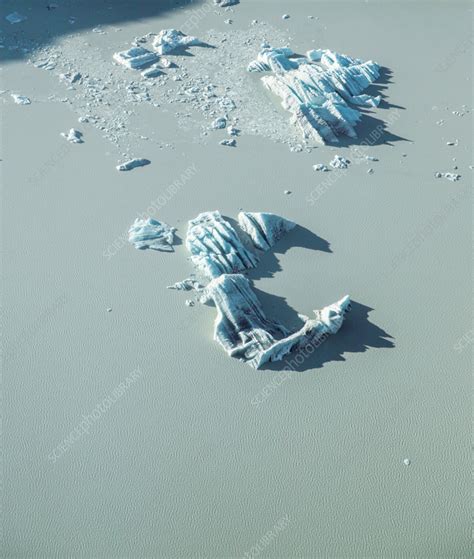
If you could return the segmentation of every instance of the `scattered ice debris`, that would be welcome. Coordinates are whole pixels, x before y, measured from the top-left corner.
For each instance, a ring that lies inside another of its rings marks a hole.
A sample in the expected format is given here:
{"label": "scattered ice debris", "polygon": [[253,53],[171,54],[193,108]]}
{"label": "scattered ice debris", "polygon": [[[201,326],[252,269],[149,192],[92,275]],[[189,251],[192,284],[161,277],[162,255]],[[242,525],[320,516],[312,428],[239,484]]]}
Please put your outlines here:
{"label": "scattered ice debris", "polygon": [[280,323],[267,318],[259,301],[246,277],[240,274],[222,274],[211,281],[206,288],[202,301],[212,301],[218,310],[214,328],[214,337],[229,355],[247,363],[255,369],[270,361],[279,361],[290,352],[309,345],[317,347],[331,334],[335,334],[341,327],[345,314],[350,308],[350,301],[348,296],[320,311],[315,311],[315,319],[308,319],[299,330],[292,332]]}
{"label": "scattered ice debris", "polygon": [[214,4],[220,7],[229,7],[235,5],[239,3],[239,0],[214,0]]}
{"label": "scattered ice debris", "polygon": [[129,242],[133,244],[136,249],[150,249],[169,252],[173,251],[174,233],[177,230],[163,222],[151,218],[145,219],[137,218],[129,230]]}
{"label": "scattered ice debris", "polygon": [[237,143],[235,139],[235,138],[231,139],[226,139],[219,141],[220,145],[231,147],[236,147]]}
{"label": "scattered ice debris", "polygon": [[155,64],[149,68],[146,69],[141,72],[142,77],[147,78],[153,78],[162,75],[163,73],[159,65]]}
{"label": "scattered ice debris", "polygon": [[68,133],[61,133],[61,136],[65,138],[68,142],[73,143],[83,143],[82,135],[83,135],[81,132],[73,128],[71,128]]}
{"label": "scattered ice debris", "polygon": [[263,48],[255,60],[249,63],[247,70],[251,72],[272,71],[271,75],[265,75],[261,79],[265,87],[280,97],[282,106],[292,113],[291,122],[299,127],[305,139],[323,144],[327,142],[338,142],[337,136],[343,134],[352,138],[356,137],[355,126],[361,117],[361,112],[348,104],[370,107],[377,107],[382,98],[360,94],[379,77],[379,65],[371,61],[366,62],[327,50],[323,51],[317,64],[311,59],[320,56],[317,50],[308,51],[310,58],[299,57],[288,47],[283,48]]}
{"label": "scattered ice debris", "polygon": [[119,171],[128,171],[138,167],[149,165],[151,163],[150,160],[143,158],[135,158],[128,161],[118,165],[116,168]]}
{"label": "scattered ice debris", "polygon": [[283,14],[282,17],[283,20],[289,19],[290,17],[290,15],[288,14]]}
{"label": "scattered ice debris", "polygon": [[367,171],[368,174],[372,174],[374,173],[374,169],[373,168],[369,168]]}
{"label": "scattered ice debris", "polygon": [[192,307],[196,304],[195,303],[193,300],[189,299],[188,298],[185,302],[186,306],[191,307]]}
{"label": "scattered ice debris", "polygon": [[157,54],[142,47],[133,47],[125,51],[118,52],[113,55],[113,59],[117,62],[131,69],[140,69],[150,65],[158,61],[159,57]]}
{"label": "scattered ice debris", "polygon": [[160,31],[153,41],[153,47],[159,55],[164,55],[172,52],[178,49],[186,48],[192,46],[202,46],[204,43],[195,37],[186,35],[180,31],[173,29],[166,29]]}
{"label": "scattered ice debris", "polygon": [[318,164],[313,165],[313,170],[318,171],[327,172],[331,170],[325,165],[320,163]]}
{"label": "scattered ice debris", "polygon": [[14,11],[6,16],[5,19],[11,24],[15,24],[20,23],[28,19],[27,16],[21,14],[16,11]]}
{"label": "scattered ice debris", "polygon": [[245,247],[230,223],[223,219],[218,211],[200,213],[195,219],[189,221],[186,239],[186,248],[191,254],[191,260],[206,276],[211,279],[225,273],[235,273],[255,267],[258,261],[256,255]]}
{"label": "scattered ice debris", "polygon": [[185,280],[174,283],[173,285],[167,286],[167,289],[182,291],[201,290],[203,287],[203,285],[197,281],[190,278],[186,278]]}
{"label": "scattered ice debris", "polygon": [[461,179],[461,175],[455,173],[447,172],[442,173],[440,172],[436,172],[435,174],[435,178],[445,178],[451,182],[455,182]]}
{"label": "scattered ice debris", "polygon": [[330,166],[334,168],[345,169],[349,166],[350,162],[351,161],[339,155],[335,155],[333,159],[330,163]]}
{"label": "scattered ice debris", "polygon": [[16,94],[11,94],[11,96],[16,104],[25,105],[31,104],[31,100],[27,97],[22,95]]}
{"label": "scattered ice debris", "polygon": [[403,461],[403,462],[405,466],[409,466],[411,463],[410,459],[406,458]]}
{"label": "scattered ice debris", "polygon": [[241,229],[247,233],[251,238],[254,245],[259,249],[264,251],[268,250],[285,234],[294,228],[297,225],[291,221],[272,213],[262,212],[240,212],[238,215],[238,222]]}

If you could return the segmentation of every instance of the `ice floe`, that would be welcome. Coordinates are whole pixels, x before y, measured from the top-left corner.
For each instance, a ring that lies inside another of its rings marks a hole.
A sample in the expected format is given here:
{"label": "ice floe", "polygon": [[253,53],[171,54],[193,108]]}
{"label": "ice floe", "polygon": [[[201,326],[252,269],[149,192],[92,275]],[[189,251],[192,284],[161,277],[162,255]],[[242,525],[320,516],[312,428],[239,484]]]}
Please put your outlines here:
{"label": "ice floe", "polygon": [[19,13],[19,12],[15,11],[5,16],[5,19],[11,24],[15,24],[20,23],[28,19],[25,15]]}
{"label": "ice floe", "polygon": [[141,69],[154,63],[159,60],[158,54],[142,47],[138,46],[139,47],[133,47],[125,51],[118,52],[113,55],[113,59],[120,64],[132,69]]}
{"label": "ice floe", "polygon": [[143,158],[135,158],[123,163],[116,166],[117,171],[129,171],[134,169],[135,168],[145,166],[151,164],[150,160]]}
{"label": "ice floe", "polygon": [[31,104],[31,100],[27,97],[22,95],[16,94],[11,94],[11,96],[13,100],[16,104],[25,105]]}
{"label": "ice floe", "polygon": [[81,132],[73,128],[71,128],[68,133],[61,133],[61,136],[65,138],[68,142],[73,143],[83,143],[82,135],[83,135]]}
{"label": "ice floe", "polygon": [[172,52],[178,49],[186,48],[192,46],[201,46],[204,44],[198,38],[186,35],[180,31],[175,29],[166,29],[160,31],[153,41],[153,47],[159,55],[164,55]]}
{"label": "ice floe", "polygon": [[151,249],[161,251],[169,252],[173,251],[174,233],[177,230],[163,222],[151,218],[145,219],[137,218],[128,231],[130,243],[134,244],[136,249]]}
{"label": "ice floe", "polygon": [[280,97],[282,106],[292,114],[291,122],[299,128],[304,138],[318,143],[337,142],[340,135],[345,135],[352,138],[356,137],[355,126],[361,117],[360,111],[349,105],[358,105],[368,107],[377,107],[380,101],[380,96],[374,97],[361,93],[379,77],[379,65],[371,61],[366,62],[327,50],[311,49],[304,58],[296,55],[291,49],[286,47],[281,48],[263,47],[256,59],[249,63],[247,70],[251,72],[273,72],[260,78],[265,87]]}
{"label": "ice floe", "polygon": [[217,313],[214,328],[214,337],[229,355],[247,363],[257,369],[267,362],[281,360],[289,353],[304,347],[312,346],[314,351],[330,334],[334,334],[340,329],[346,313],[350,307],[350,301],[348,296],[333,304],[315,312],[315,319],[308,318],[300,329],[292,332],[280,323],[267,318],[260,303],[247,278],[240,274],[222,274],[211,281],[206,288],[202,301],[212,301],[216,307]]}
{"label": "ice floe", "polygon": [[277,241],[281,239],[283,235],[292,230],[297,225],[291,221],[272,213],[262,212],[240,212],[238,216],[239,227],[250,236],[254,245],[259,249],[265,251],[270,249]]}
{"label": "ice floe", "polygon": [[207,278],[211,279],[225,273],[235,273],[255,267],[258,261],[257,256],[245,247],[231,224],[223,218],[218,211],[208,211],[200,214],[188,223],[188,229],[186,237],[186,248],[192,254],[191,259],[193,263]]}

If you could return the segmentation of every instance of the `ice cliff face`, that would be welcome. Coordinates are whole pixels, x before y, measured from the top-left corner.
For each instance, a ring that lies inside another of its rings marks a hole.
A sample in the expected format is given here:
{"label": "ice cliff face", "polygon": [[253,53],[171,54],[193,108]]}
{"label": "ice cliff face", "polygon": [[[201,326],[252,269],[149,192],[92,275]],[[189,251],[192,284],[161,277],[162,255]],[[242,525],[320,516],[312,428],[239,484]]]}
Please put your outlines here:
{"label": "ice cliff face", "polygon": [[[349,296],[319,311],[314,311],[315,318],[306,318],[302,327],[295,331],[288,330],[283,324],[267,318],[249,280],[241,272],[256,267],[259,257],[245,245],[241,238],[245,232],[258,250],[269,250],[286,233],[294,228],[296,224],[275,214],[262,212],[241,212],[237,218],[242,231],[239,235],[229,222],[224,219],[218,211],[201,213],[189,223],[185,245],[191,254],[191,260],[201,273],[211,280],[204,289],[198,289],[201,302],[214,302],[217,312],[214,330],[214,337],[230,356],[237,358],[257,369],[268,361],[279,361],[292,351],[310,345],[316,349],[328,335],[338,331],[350,306]],[[188,289],[188,279],[173,286],[177,289]]]}
{"label": "ice cliff face", "polygon": [[280,97],[282,106],[292,114],[291,120],[300,130],[304,139],[322,144],[329,142],[336,143],[340,135],[356,138],[355,126],[361,117],[360,111],[350,105],[369,107],[379,106],[380,96],[374,97],[361,93],[379,77],[380,67],[373,61],[366,62],[327,50],[310,50],[305,57],[297,56],[290,48],[273,48],[265,46],[254,61],[249,64],[247,70],[251,72],[272,72],[261,78],[265,87]]}

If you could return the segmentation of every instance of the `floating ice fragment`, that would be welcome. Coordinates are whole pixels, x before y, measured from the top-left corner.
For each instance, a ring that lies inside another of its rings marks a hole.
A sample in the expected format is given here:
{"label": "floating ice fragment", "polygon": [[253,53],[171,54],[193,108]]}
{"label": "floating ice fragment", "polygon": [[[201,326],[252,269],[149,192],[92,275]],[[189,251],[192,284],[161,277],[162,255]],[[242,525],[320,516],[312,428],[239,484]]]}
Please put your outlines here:
{"label": "floating ice fragment", "polygon": [[350,308],[350,301],[348,296],[320,311],[314,311],[315,319],[308,319],[300,329],[294,332],[289,331],[285,326],[267,318],[260,303],[252,289],[249,280],[241,274],[223,274],[211,281],[206,288],[203,301],[212,300],[216,306],[217,314],[214,330],[214,339],[219,342],[229,356],[237,358],[255,368],[260,368],[265,362],[278,361],[291,352],[310,345],[316,348],[331,334],[335,334],[341,326],[346,313]]}
{"label": "floating ice fragment", "polygon": [[16,104],[25,105],[31,104],[31,102],[29,98],[25,96],[17,94],[11,94],[11,96]]}
{"label": "floating ice fragment", "polygon": [[189,299],[188,298],[185,302],[186,306],[191,307],[195,305],[195,302],[193,300]]}
{"label": "floating ice fragment", "polygon": [[455,173],[447,172],[443,174],[444,178],[445,178],[450,181],[455,182],[461,179],[461,175]]}
{"label": "floating ice fragment", "polygon": [[258,258],[244,246],[233,227],[224,219],[218,211],[201,213],[194,219],[189,221],[186,239],[186,248],[191,254],[191,261],[209,278],[213,278],[225,273],[236,273],[248,269],[254,268],[258,262]]}
{"label": "floating ice fragment", "polygon": [[222,129],[226,127],[227,121],[225,117],[218,117],[213,121],[211,126],[212,126],[213,129]]}
{"label": "floating ice fragment", "polygon": [[403,462],[405,466],[409,466],[411,463],[410,459],[406,458],[403,461]]}
{"label": "floating ice fragment", "polygon": [[27,16],[21,14],[16,11],[7,15],[5,18],[11,24],[15,24],[20,23],[28,19]]}
{"label": "floating ice fragment", "polygon": [[159,55],[167,54],[179,48],[186,48],[192,46],[202,46],[204,43],[195,37],[186,35],[180,31],[173,29],[165,29],[160,31],[153,41],[153,47]]}
{"label": "floating ice fragment", "polygon": [[162,69],[156,64],[148,68],[141,72],[142,77],[147,78],[153,78],[163,74]]}
{"label": "floating ice fragment", "polygon": [[231,136],[236,136],[239,134],[240,130],[234,127],[230,126],[228,127],[227,128],[227,133]]}
{"label": "floating ice fragment", "polygon": [[135,158],[133,159],[118,165],[116,168],[119,171],[128,171],[134,169],[134,168],[148,165],[151,163],[150,160],[143,158]]}
{"label": "floating ice fragment", "polygon": [[219,141],[220,145],[231,147],[236,147],[237,143],[235,139],[235,138],[231,139],[226,139]]}
{"label": "floating ice fragment", "polygon": [[81,132],[73,128],[71,128],[68,133],[61,133],[61,136],[65,138],[68,142],[73,143],[83,143],[82,134]]}
{"label": "floating ice fragment", "polygon": [[345,169],[347,168],[350,163],[350,160],[346,159],[343,157],[339,155],[335,155],[333,159],[330,163],[330,166],[334,168]]}
{"label": "floating ice fragment", "polygon": [[291,18],[290,17],[290,15],[288,14],[283,14],[282,17],[283,20]]}
{"label": "floating ice fragment", "polygon": [[325,165],[320,163],[318,164],[313,165],[313,170],[318,171],[327,172],[331,170]]}
{"label": "floating ice fragment", "polygon": [[445,143],[449,146],[456,146],[458,145],[458,141],[457,139],[454,141],[449,141]]}
{"label": "floating ice fragment", "polygon": [[173,285],[167,286],[167,289],[171,289],[180,291],[201,290],[204,286],[197,281],[190,278],[186,278],[186,279],[182,281],[176,282]]}
{"label": "floating ice fragment", "polygon": [[238,215],[238,222],[241,229],[247,233],[251,238],[254,245],[258,248],[265,251],[270,249],[282,236],[294,228],[297,225],[291,221],[272,213],[262,212],[240,212]]}
{"label": "floating ice fragment", "polygon": [[158,61],[159,57],[157,54],[142,47],[133,47],[125,51],[118,52],[113,55],[113,59],[117,62],[131,69],[140,69],[150,65]]}
{"label": "floating ice fragment", "polygon": [[291,193],[291,191],[289,190],[284,190],[284,194],[286,195],[290,195]]}
{"label": "floating ice fragment", "polygon": [[374,173],[374,169],[373,168],[369,168],[367,171],[368,174],[372,174]]}
{"label": "floating ice fragment", "polygon": [[220,7],[229,7],[235,5],[239,3],[239,0],[214,0],[214,4]]}
{"label": "floating ice fragment", "polygon": [[371,61],[366,62],[327,50],[320,51],[315,49],[308,52],[306,58],[297,57],[290,48],[263,48],[255,60],[248,65],[247,70],[253,72],[272,71],[271,75],[265,75],[261,79],[265,87],[280,97],[282,106],[291,113],[291,122],[300,128],[304,139],[320,143],[337,142],[339,135],[344,135],[356,138],[355,126],[361,117],[361,112],[348,104],[372,107],[379,105],[380,96],[361,95],[364,90],[379,77],[379,65]]}
{"label": "floating ice fragment", "polygon": [[137,218],[129,230],[129,242],[133,244],[136,249],[150,249],[169,252],[173,251],[173,246],[175,228],[151,218],[145,219],[141,219]]}
{"label": "floating ice fragment", "polygon": [[378,160],[379,159],[373,156],[366,155],[365,158],[368,161],[372,161],[377,162]]}

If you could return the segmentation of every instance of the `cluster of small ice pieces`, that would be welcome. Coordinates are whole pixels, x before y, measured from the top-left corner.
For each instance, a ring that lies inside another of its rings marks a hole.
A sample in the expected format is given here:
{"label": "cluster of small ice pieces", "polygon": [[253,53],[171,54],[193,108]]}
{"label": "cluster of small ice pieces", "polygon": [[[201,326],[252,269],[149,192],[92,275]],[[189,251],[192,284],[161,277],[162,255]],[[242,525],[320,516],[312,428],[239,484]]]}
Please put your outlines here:
{"label": "cluster of small ice pieces", "polygon": [[[286,233],[294,228],[296,224],[275,214],[262,212],[240,212],[238,216],[239,232],[217,211],[203,212],[188,223],[186,246],[191,255],[192,262],[209,282],[205,287],[195,280],[188,278],[168,288],[180,290],[196,290],[200,293],[199,302],[204,303],[213,302],[218,312],[214,327],[214,338],[231,357],[237,358],[257,369],[267,362],[280,360],[290,352],[310,344],[316,347],[331,334],[335,334],[341,326],[345,315],[350,308],[350,301],[348,296],[320,311],[314,311],[315,318],[302,317],[305,324],[293,332],[277,321],[267,318],[248,278],[240,273],[255,267],[259,260],[256,250],[268,250]],[[194,300],[186,300],[188,306],[194,306]]]}
{"label": "cluster of small ice pieces", "polygon": [[347,159],[339,155],[335,155],[333,159],[329,163],[331,167],[339,169],[344,169],[348,168],[348,167],[351,162]]}
{"label": "cluster of small ice pieces", "polygon": [[455,182],[461,179],[461,175],[456,173],[446,172],[442,173],[440,172],[436,172],[435,175],[436,178],[444,178],[452,182]]}
{"label": "cluster of small ice pieces", "polygon": [[129,242],[133,244],[136,249],[151,249],[159,251],[172,252],[174,239],[175,228],[157,220],[151,218],[143,219],[137,218],[129,230]]}
{"label": "cluster of small ice pieces", "polygon": [[361,117],[361,112],[348,104],[366,107],[377,107],[381,101],[380,96],[373,97],[362,92],[379,77],[380,69],[379,65],[371,60],[367,62],[328,50],[313,49],[307,52],[306,57],[297,56],[289,47],[273,48],[265,44],[256,59],[251,62],[246,69],[250,72],[273,72],[260,78],[265,87],[280,97],[283,108],[291,112],[291,122],[299,127],[304,139],[322,144],[329,142],[336,143],[339,135],[345,135],[351,138],[357,137],[355,126]]}

